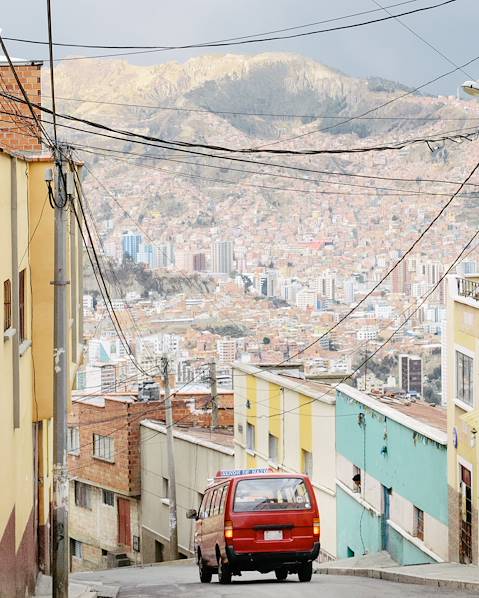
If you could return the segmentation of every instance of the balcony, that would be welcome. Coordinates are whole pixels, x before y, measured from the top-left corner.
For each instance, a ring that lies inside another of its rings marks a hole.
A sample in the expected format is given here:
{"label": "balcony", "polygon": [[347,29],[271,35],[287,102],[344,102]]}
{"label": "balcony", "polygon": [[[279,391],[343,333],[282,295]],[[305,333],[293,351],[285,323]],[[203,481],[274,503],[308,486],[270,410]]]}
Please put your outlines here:
{"label": "balcony", "polygon": [[479,300],[479,282],[469,279],[461,278],[457,278],[457,289],[458,295],[464,297]]}

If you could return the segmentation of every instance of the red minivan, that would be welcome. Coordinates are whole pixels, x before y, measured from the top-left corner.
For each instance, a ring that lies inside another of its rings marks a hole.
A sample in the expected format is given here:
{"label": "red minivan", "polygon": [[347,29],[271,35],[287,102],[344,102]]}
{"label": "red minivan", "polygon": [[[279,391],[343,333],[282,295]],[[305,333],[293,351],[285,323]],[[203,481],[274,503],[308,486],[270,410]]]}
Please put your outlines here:
{"label": "red minivan", "polygon": [[288,573],[297,573],[300,581],[305,582],[312,580],[312,561],[317,558],[320,548],[320,519],[314,492],[309,477],[300,474],[272,473],[267,469],[221,471],[207,488],[198,511],[192,509],[186,513],[188,518],[196,519],[194,548],[201,582],[206,583],[210,582],[214,573],[218,574],[219,583],[226,584],[231,582],[232,575],[241,575],[241,571],[275,572],[276,578],[281,581],[287,578]]}

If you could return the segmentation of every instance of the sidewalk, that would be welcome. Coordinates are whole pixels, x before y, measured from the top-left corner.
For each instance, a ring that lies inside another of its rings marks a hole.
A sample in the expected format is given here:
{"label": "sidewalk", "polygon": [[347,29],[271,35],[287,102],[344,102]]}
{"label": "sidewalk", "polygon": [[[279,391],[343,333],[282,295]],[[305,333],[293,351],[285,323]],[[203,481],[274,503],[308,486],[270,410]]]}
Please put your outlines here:
{"label": "sidewalk", "polygon": [[[70,576],[69,587],[69,598],[116,598],[119,588],[116,586],[106,585],[101,582],[73,579]],[[39,598],[51,598],[52,594],[52,577],[39,574],[37,581],[34,597]]]}
{"label": "sidewalk", "polygon": [[453,590],[475,590],[479,592],[479,567],[472,565],[464,565],[453,563],[440,563],[420,565],[399,566],[386,551],[373,554],[320,564],[316,572],[320,574],[360,576],[395,582],[417,584],[445,588]]}

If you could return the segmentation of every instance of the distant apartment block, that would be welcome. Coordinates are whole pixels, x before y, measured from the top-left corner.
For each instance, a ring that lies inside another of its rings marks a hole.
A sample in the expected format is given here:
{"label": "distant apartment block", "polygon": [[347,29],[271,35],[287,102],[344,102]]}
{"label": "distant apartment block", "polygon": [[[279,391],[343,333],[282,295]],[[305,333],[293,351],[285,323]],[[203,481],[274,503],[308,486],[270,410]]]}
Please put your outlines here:
{"label": "distant apartment block", "polygon": [[142,241],[142,236],[138,234],[133,233],[129,231],[125,231],[122,236],[122,246],[123,256],[127,256],[132,259],[136,261],[137,257]]}
{"label": "distant apartment block", "polygon": [[415,355],[399,354],[399,387],[407,393],[422,396],[423,392],[423,359],[419,356]]}
{"label": "distant apartment block", "polygon": [[220,240],[213,243],[211,252],[212,254],[212,272],[217,273],[230,274],[233,270],[233,242],[228,240],[220,241]]}
{"label": "distant apartment block", "polygon": [[222,339],[217,341],[217,350],[220,363],[227,363],[235,361],[236,357],[237,349],[237,345],[236,340],[232,339]]}

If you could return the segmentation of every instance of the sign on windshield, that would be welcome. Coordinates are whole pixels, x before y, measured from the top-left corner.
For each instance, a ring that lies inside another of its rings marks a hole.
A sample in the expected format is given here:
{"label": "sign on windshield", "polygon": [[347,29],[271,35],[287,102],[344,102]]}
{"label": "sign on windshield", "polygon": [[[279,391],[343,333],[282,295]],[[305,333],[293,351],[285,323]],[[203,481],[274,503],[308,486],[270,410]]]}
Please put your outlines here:
{"label": "sign on windshield", "polygon": [[249,480],[242,480],[238,482],[236,489],[234,501],[234,512],[240,512],[282,510],[304,510],[312,508],[309,493],[303,480],[299,478],[259,478]]}

